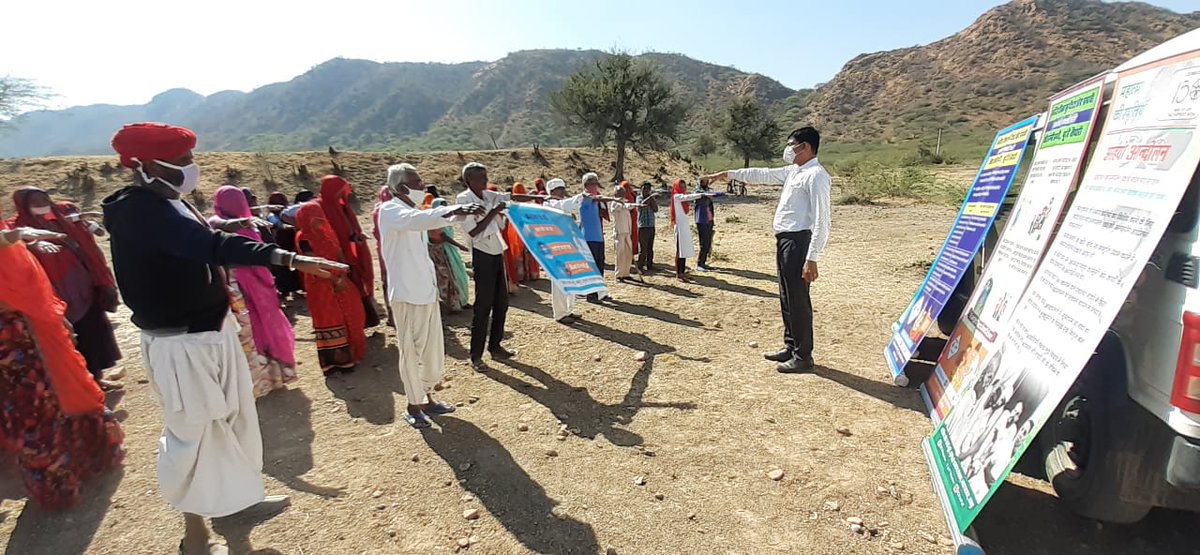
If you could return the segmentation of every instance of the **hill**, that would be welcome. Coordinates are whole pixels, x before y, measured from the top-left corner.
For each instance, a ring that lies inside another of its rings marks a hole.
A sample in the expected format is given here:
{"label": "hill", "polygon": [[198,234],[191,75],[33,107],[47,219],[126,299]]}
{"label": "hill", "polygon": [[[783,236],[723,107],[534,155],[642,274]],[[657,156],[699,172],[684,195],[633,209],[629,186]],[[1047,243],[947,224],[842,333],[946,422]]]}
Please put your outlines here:
{"label": "hill", "polygon": [[[1150,47],[1200,25],[1200,12],[1182,14],[1140,3],[1087,0],[1015,0],[988,11],[963,31],[932,44],[857,56],[819,90],[791,90],[770,78],[704,62],[676,54],[651,53],[638,56],[660,67],[691,109],[678,142],[682,145],[709,129],[712,119],[734,95],[753,94],[765,102],[785,130],[804,123],[815,123],[831,140],[836,153],[889,150],[910,154],[914,142],[932,142],[941,128],[950,147],[972,157],[996,128],[1043,109],[1046,98],[1074,82],[1110,68]],[[166,120],[191,127],[201,134],[200,149],[228,151],[297,151],[322,149],[331,144],[347,149],[384,150],[444,150],[584,145],[588,138],[558,124],[550,113],[546,95],[559,87],[572,72],[604,54],[593,50],[528,50],[513,53],[498,61],[451,64],[389,63],[344,59],[330,60],[289,81],[265,86],[248,93],[227,91],[205,96],[183,89],[169,90],[138,106],[99,105],[30,113],[17,118],[17,131],[0,134],[0,157],[109,153],[108,138],[122,123],[141,120]]]}
{"label": "hill", "polygon": [[[546,93],[557,89],[574,70],[603,56],[601,51],[535,50],[512,53],[499,61],[450,64],[384,63],[337,58],[321,64],[291,81],[264,86],[246,94],[230,90],[205,97],[183,88],[164,92],[142,106],[99,105],[30,113],[17,118],[15,132],[0,135],[0,156],[13,157],[108,153],[110,135],[126,121],[166,120],[193,128],[201,135],[201,150],[286,151],[322,149],[331,144],[350,149],[444,150],[586,144],[586,138],[556,124],[549,110]],[[775,108],[795,92],[773,80],[674,54],[655,53],[638,56],[651,62],[677,84],[679,94],[693,109],[685,126],[689,134],[707,125],[709,114],[720,109],[734,94],[752,93]]]}
{"label": "hill", "polygon": [[1141,3],[1086,0],[1016,0],[988,11],[962,32],[928,45],[861,55],[848,62],[836,77],[813,94],[802,113],[832,137],[845,141],[872,142],[933,141],[939,128],[946,130],[948,141],[988,139],[995,130],[1024,116],[1043,111],[1048,97],[1081,80],[1114,67],[1146,49],[1200,26],[1200,12],[1182,14]]}

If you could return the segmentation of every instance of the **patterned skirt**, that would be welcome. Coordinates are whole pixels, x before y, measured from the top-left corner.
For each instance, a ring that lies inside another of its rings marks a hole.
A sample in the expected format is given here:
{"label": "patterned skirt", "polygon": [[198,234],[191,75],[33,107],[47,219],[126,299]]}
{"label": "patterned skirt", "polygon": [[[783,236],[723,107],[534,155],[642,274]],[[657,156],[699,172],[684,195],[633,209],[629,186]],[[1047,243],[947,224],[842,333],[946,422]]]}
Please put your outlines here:
{"label": "patterned skirt", "polygon": [[85,480],[119,465],[123,459],[123,433],[118,422],[108,410],[92,414],[71,416],[62,412],[28,324],[24,317],[16,312],[0,310],[0,449],[17,454],[17,463],[30,498],[46,509],[59,510],[71,507],[79,501],[82,485]]}
{"label": "patterned skirt", "polygon": [[239,325],[239,339],[246,355],[252,379],[254,397],[261,397],[298,379],[295,368],[285,365],[279,361],[261,354],[254,343],[252,324],[245,301],[237,282],[230,272],[230,282],[228,288],[231,311]]}
{"label": "patterned skirt", "polygon": [[439,292],[439,298],[443,308],[452,312],[458,312],[462,310],[462,298],[458,289],[446,250],[442,244],[430,243],[428,247],[430,257],[434,264]]}

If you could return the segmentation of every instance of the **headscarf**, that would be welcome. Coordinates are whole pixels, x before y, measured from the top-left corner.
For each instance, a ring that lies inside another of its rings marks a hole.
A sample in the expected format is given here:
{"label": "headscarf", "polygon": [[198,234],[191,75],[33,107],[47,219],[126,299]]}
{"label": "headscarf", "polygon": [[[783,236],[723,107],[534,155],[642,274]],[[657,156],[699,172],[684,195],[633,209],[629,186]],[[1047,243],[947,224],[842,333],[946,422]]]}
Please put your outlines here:
{"label": "headscarf", "polygon": [[522,195],[527,195],[528,193],[527,189],[520,181],[514,184],[512,192],[513,194]]}
{"label": "headscarf", "polygon": [[498,192],[498,190],[497,186],[493,184],[490,184],[485,188],[489,191]]}
{"label": "headscarf", "polygon": [[386,184],[380,188],[377,197],[378,202],[382,204],[391,200],[395,197],[391,189]]}
{"label": "headscarf", "polygon": [[[88,371],[86,362],[76,349],[64,322],[66,305],[57,297],[45,271],[23,243],[0,248],[0,304],[23,315],[29,322],[29,331],[34,338],[52,390],[63,412],[69,415],[95,414],[105,410],[104,395]],[[0,231],[11,229],[7,223],[0,219]]]}
{"label": "headscarf", "polygon": [[243,187],[241,190],[248,204],[248,206],[256,204],[257,197],[250,188]]}
{"label": "headscarf", "polygon": [[347,201],[351,188],[350,183],[340,176],[328,175],[321,179],[320,197],[318,201],[340,245],[346,263],[351,266],[349,277],[361,289],[360,296],[367,296],[372,294],[371,286],[374,279],[374,264],[357,218]]}
{"label": "headscarf", "polygon": [[[68,236],[67,247],[72,248],[84,265],[95,284],[104,289],[115,291],[116,287],[114,277],[92,233],[82,226],[67,219],[67,215],[79,212],[78,208],[70,202],[51,203],[51,211],[49,216],[38,216],[31,213],[29,203],[32,197],[38,194],[49,196],[45,191],[31,186],[14,191],[12,198],[19,214],[11,221],[14,227],[29,227],[64,233]],[[70,263],[61,257],[45,256],[37,253],[37,258],[52,281],[56,280],[70,268],[64,265]]]}
{"label": "headscarf", "polygon": [[[670,219],[673,224],[676,220],[675,196],[688,193],[682,178],[674,182],[671,194],[671,199]],[[689,206],[685,203],[680,203],[680,204],[685,216],[689,213]]]}
{"label": "headscarf", "polygon": [[425,210],[431,207],[433,201],[437,198],[432,194],[427,192],[423,198],[422,206]]}
{"label": "headscarf", "polygon": [[[244,190],[229,185],[218,188],[213,197],[213,208],[217,217],[228,220],[252,217],[250,206],[244,194]],[[257,229],[252,227],[237,230],[235,234],[257,241],[261,241],[261,234]]]}
{"label": "headscarf", "polygon": [[540,178],[536,178],[534,182],[534,187],[536,191],[543,194],[547,192],[544,180]]}
{"label": "headscarf", "polygon": [[171,160],[179,157],[194,149],[197,139],[194,132],[186,128],[151,122],[127,124],[114,134],[111,141],[112,148],[120,155],[120,165],[129,168],[138,168],[138,162],[153,160]]}
{"label": "headscarf", "polygon": [[636,193],[632,185],[629,181],[621,181],[620,186],[623,190],[625,195],[626,201],[631,203],[636,201]]}
{"label": "headscarf", "polygon": [[275,191],[277,192],[271,192],[268,198],[268,204],[278,206],[285,206],[285,207],[289,204],[286,196],[281,192]]}
{"label": "headscarf", "polygon": [[336,252],[332,252],[332,247],[337,247],[338,243],[322,207],[317,202],[307,202],[296,205],[295,220],[295,226],[298,232],[297,242],[306,241],[312,254],[329,260],[346,263],[345,259]]}
{"label": "headscarf", "polygon": [[446,200],[442,198],[434,198],[430,204],[430,208],[436,208],[441,207],[446,205]]}

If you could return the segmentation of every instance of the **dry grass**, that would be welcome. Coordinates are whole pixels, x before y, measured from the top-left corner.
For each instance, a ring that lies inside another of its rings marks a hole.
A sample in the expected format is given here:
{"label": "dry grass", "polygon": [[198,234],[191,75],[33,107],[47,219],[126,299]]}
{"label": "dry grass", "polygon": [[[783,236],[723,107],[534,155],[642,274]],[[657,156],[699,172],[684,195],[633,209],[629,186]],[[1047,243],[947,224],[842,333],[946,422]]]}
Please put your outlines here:
{"label": "dry grass", "polygon": [[[714,248],[726,258],[715,273],[698,275],[694,286],[652,276],[647,285],[615,285],[616,304],[600,308],[581,303],[582,324],[568,328],[550,321],[546,280],[513,297],[507,346],[521,350],[515,362],[478,374],[465,365],[469,315],[446,317],[450,386],[441,398],[463,406],[426,433],[414,432],[396,416],[403,409],[392,330],[381,330],[371,340],[370,358],[352,376],[324,381],[316,365],[309,318],[295,305],[301,380],[289,389],[258,401],[266,451],[264,471],[270,492],[291,494],[295,505],[273,520],[254,526],[221,526],[225,538],[244,551],[252,543],[260,554],[453,554],[460,538],[478,538],[466,552],[485,554],[553,553],[688,554],[798,553],[824,555],[895,553],[892,543],[904,543],[904,553],[948,553],[923,538],[945,536],[945,526],[917,443],[931,430],[916,392],[892,386],[881,356],[891,325],[924,275],[912,266],[931,257],[955,212],[949,206],[837,207],[832,240],[815,291],[818,372],[814,375],[780,376],[758,353],[778,347],[780,333],[770,224],[774,191],[752,188],[749,197],[728,200],[721,213],[739,218],[719,225]],[[47,516],[25,505],[16,486],[7,488],[0,509],[0,542],[11,554],[172,553],[183,528],[156,493],[153,462],[160,422],[148,385],[136,383],[141,374],[134,331],[124,310],[115,319],[130,373],[128,392],[111,400],[124,419],[129,455],[124,470],[92,485],[86,504],[67,514]],[[1101,530],[1064,512],[1041,482],[1021,479],[1003,489],[979,524],[990,554],[1063,553],[1085,548],[1096,553],[1177,553],[1195,544],[1174,525],[1184,517],[1158,513],[1142,527]],[[843,519],[859,516],[880,535],[870,538],[853,534]],[[665,224],[660,222],[658,253],[670,253]],[[564,442],[554,439],[561,421],[572,433]],[[463,520],[463,510],[480,509],[480,520]],[[766,477],[776,467],[786,473],[778,483]],[[645,363],[634,361],[638,350],[652,355]]]}

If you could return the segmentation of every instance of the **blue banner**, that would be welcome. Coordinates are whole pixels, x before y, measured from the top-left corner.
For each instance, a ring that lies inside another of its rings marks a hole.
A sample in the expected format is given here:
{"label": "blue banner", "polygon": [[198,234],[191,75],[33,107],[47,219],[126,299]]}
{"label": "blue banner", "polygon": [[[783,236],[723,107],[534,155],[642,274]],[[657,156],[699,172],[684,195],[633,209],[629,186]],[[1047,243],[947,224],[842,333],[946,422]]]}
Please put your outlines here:
{"label": "blue banner", "polygon": [[572,217],[560,211],[534,204],[509,203],[507,213],[510,225],[514,226],[524,244],[550,278],[568,295],[585,295],[599,292],[603,297],[607,292],[603,278],[583,237],[582,231]]}
{"label": "blue banner", "polygon": [[936,323],[939,315],[973,260],[995,218],[1015,176],[1037,118],[1035,116],[1000,131],[996,135],[949,233],[924,282],[897,323],[893,324],[893,337],[883,353],[897,384],[907,385],[908,379],[902,372],[930,328]]}

